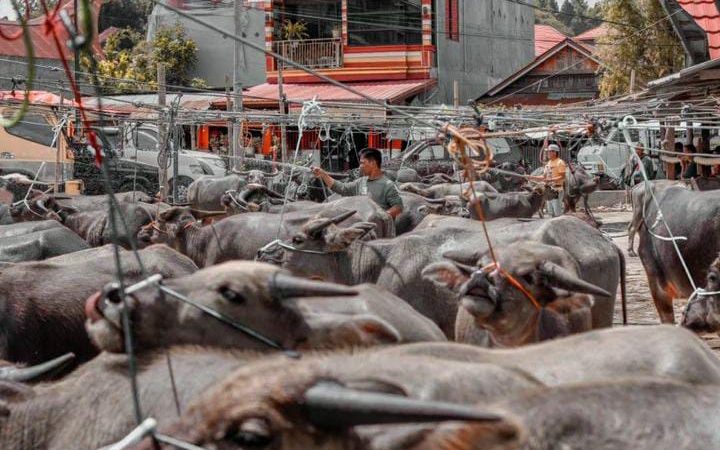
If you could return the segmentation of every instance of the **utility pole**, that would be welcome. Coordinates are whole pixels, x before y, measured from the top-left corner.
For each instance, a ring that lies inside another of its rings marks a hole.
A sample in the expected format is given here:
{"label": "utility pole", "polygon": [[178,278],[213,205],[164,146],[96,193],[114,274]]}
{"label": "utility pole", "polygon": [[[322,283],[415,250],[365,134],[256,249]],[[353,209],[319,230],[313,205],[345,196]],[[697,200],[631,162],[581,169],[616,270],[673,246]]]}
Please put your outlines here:
{"label": "utility pole", "polygon": [[632,69],[630,75],[630,82],[629,93],[634,93],[635,88],[636,74],[635,69]]}
{"label": "utility pole", "polygon": [[167,132],[165,122],[166,90],[166,73],[164,63],[158,63],[157,70],[158,100],[158,104],[160,108],[158,125],[159,153],[159,173],[160,195],[162,201],[166,201],[168,193],[168,171]]}
{"label": "utility pole", "polygon": [[459,108],[459,83],[456,79],[453,82],[453,100],[454,108],[457,109]]}
{"label": "utility pole", "polygon": [[278,82],[279,104],[279,109],[281,116],[281,161],[285,163],[288,159],[287,150],[287,138],[286,134],[287,132],[285,120],[286,118],[286,104],[283,89],[283,62],[275,60],[278,67]]}
{"label": "utility pole", "polygon": [[[241,71],[245,71],[245,64],[244,45],[235,39],[234,44],[234,62],[233,85],[233,112],[239,113],[243,113],[243,105],[242,82]],[[238,171],[244,164],[245,150],[241,145],[242,134],[240,128],[241,118],[241,114],[235,114],[232,123],[233,138],[230,142],[232,143],[232,149],[233,167]],[[241,19],[245,12],[243,0],[235,0],[234,5],[234,31],[235,35],[242,35],[243,27]]]}
{"label": "utility pole", "polygon": [[[228,155],[232,159],[226,167],[231,168],[236,168],[234,141],[235,133],[235,128],[233,125],[235,119],[229,116],[226,122],[228,133],[228,146],[232,148],[232,152],[230,148],[225,149],[227,157]],[[225,87],[226,109],[228,112],[234,109],[233,100],[230,90],[230,78],[227,73],[225,76]]]}

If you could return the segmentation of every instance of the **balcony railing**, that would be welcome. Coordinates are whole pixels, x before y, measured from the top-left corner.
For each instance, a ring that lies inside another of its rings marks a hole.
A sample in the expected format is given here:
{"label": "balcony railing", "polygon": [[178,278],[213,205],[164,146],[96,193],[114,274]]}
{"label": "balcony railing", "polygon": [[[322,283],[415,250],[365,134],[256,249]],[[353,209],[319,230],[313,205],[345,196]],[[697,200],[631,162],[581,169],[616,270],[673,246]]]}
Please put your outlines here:
{"label": "balcony railing", "polygon": [[[314,69],[331,68],[338,68],[342,67],[342,40],[339,38],[331,38],[327,39],[291,40],[273,42],[274,50],[281,55],[295,62]],[[289,66],[280,62],[284,68]]]}

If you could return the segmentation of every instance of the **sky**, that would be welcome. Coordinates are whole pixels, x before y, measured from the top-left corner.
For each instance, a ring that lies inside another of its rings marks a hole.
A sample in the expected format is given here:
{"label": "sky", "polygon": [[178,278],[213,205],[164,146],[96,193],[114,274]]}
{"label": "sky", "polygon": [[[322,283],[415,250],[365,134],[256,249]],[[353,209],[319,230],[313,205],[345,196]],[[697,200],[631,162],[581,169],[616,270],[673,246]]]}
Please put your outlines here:
{"label": "sky", "polygon": [[14,11],[11,2],[11,0],[0,0],[0,18],[6,17],[13,18],[15,17]]}

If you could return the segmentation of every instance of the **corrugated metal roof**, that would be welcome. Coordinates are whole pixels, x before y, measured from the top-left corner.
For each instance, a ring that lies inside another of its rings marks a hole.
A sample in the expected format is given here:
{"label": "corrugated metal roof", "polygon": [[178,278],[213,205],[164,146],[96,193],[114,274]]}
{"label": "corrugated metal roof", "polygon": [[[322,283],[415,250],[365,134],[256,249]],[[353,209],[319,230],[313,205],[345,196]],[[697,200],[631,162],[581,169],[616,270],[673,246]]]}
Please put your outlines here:
{"label": "corrugated metal roof", "polygon": [[[60,105],[60,96],[46,91],[29,91],[29,100],[32,105]],[[15,103],[13,102],[21,103],[24,99],[24,91],[20,90],[13,91],[0,91],[0,101]],[[63,104],[70,105],[74,105],[74,101],[67,99],[63,99]]]}
{"label": "corrugated metal roof", "polygon": [[677,0],[679,5],[689,14],[693,17],[698,25],[706,32],[708,43],[710,58],[713,59],[720,57],[720,13],[714,0]]}
{"label": "corrugated metal roof", "polygon": [[550,25],[543,25],[537,24],[534,26],[535,32],[535,56],[541,55],[554,46],[568,37]]}
{"label": "corrugated metal roof", "polygon": [[[435,85],[435,80],[420,80],[416,81],[401,81],[350,83],[346,84],[375,99],[392,103],[397,103],[422,92]],[[320,101],[333,101],[366,102],[363,98],[331,84],[327,83],[318,83],[316,84],[283,84],[283,91],[288,100],[299,102],[310,100],[316,97]],[[264,83],[244,91],[244,104],[248,106],[261,106],[278,103],[278,84]],[[213,104],[223,103],[220,101]]]}
{"label": "corrugated metal roof", "polygon": [[[60,57],[53,40],[51,32],[46,33],[45,24],[45,16],[32,19],[28,22],[31,35],[35,57],[41,59],[59,59]],[[23,38],[11,41],[3,40],[0,46],[0,55],[7,56],[26,57],[27,53]],[[66,58],[72,59],[72,53],[64,43],[69,39],[69,35],[60,21],[59,16],[57,19],[59,32],[58,36],[62,45],[61,46]],[[0,27],[5,34],[11,35],[20,32],[22,28],[19,23],[14,21],[0,20]],[[74,17],[73,0],[65,0],[60,8],[67,10],[70,17]],[[102,0],[92,0],[94,10],[97,11]],[[96,40],[93,46],[96,50],[100,50]]]}

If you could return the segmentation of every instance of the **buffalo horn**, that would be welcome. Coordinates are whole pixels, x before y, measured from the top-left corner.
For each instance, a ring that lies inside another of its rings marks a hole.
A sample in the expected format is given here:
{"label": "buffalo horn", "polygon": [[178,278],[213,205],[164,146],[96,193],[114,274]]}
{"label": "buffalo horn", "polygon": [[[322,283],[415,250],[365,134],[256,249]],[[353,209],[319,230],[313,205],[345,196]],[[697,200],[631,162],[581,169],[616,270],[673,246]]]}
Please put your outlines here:
{"label": "buffalo horn", "polygon": [[353,216],[357,211],[355,210],[350,210],[335,217],[330,219],[333,224],[339,224],[349,218]]}
{"label": "buffalo horn", "polygon": [[549,279],[552,285],[569,291],[585,293],[607,297],[611,297],[611,294],[605,290],[581,279],[574,275],[566,269],[556,264],[549,261],[544,261],[539,267],[539,272]]}
{"label": "buffalo horn", "polygon": [[234,174],[240,175],[241,176],[245,176],[249,175],[250,171],[240,171],[233,169],[230,171]]}
{"label": "buffalo horn", "polygon": [[481,411],[469,406],[444,402],[427,401],[408,398],[398,395],[376,393],[349,389],[332,382],[322,381],[305,391],[304,406],[310,420],[315,426],[329,428],[343,428],[363,425],[432,422],[455,420],[486,421],[499,421],[504,419],[498,415]]}
{"label": "buffalo horn", "polygon": [[61,368],[66,365],[75,358],[75,353],[69,353],[37,365],[29,367],[18,368],[13,366],[9,367],[0,368],[0,380],[20,382],[27,382],[39,377],[50,372]]}
{"label": "buffalo horn", "polygon": [[201,210],[191,209],[190,211],[193,216],[198,219],[202,218],[216,216],[225,215],[228,213],[225,211],[213,211]]}
{"label": "buffalo horn", "polygon": [[317,236],[326,228],[332,224],[338,224],[347,219],[356,213],[356,210],[351,210],[332,218],[327,218],[320,221],[311,227],[308,228],[306,232],[310,236]]}
{"label": "buffalo horn", "polygon": [[276,273],[270,278],[269,283],[270,292],[273,297],[279,299],[303,297],[351,296],[359,293],[350,287],[324,282],[309,280],[280,273]]}
{"label": "buffalo horn", "polygon": [[47,208],[45,207],[44,200],[37,200],[36,205],[39,209],[46,213],[49,212]]}

